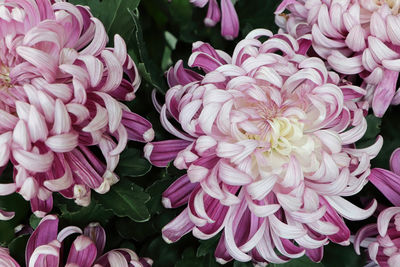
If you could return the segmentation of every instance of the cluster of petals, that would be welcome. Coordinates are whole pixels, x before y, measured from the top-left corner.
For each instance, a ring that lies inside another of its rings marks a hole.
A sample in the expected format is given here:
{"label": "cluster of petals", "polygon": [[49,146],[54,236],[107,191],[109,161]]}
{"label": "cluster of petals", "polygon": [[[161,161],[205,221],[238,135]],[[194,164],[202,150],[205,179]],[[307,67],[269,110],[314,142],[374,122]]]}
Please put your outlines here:
{"label": "cluster of petals", "polygon": [[[367,182],[367,178],[370,173],[370,160],[376,156],[382,145],[381,137],[370,147],[358,149],[353,144],[365,134],[367,125],[364,117],[369,104],[360,100],[366,92],[361,88],[342,81],[336,73],[328,71],[321,59],[299,54],[300,44],[290,35],[282,34],[272,35],[269,30],[257,29],[237,44],[232,56],[201,42],[194,43],[188,66],[202,69],[204,75],[184,68],[181,60],[167,72],[167,76],[170,87],[166,94],[164,106],[159,104],[154,94],[154,101],[164,128],[178,139],[148,143],[145,147],[145,156],[156,166],[166,166],[172,159],[176,168],[186,170],[186,174],[174,182],[163,194],[163,203],[167,208],[186,207],[181,214],[163,228],[163,237],[168,242],[175,242],[188,232],[200,239],[208,239],[222,232],[215,254],[219,263],[234,259],[262,263],[282,263],[305,254],[314,261],[321,261],[324,247],[330,241],[345,245],[349,244],[350,232],[343,219],[361,220],[370,216],[377,206],[375,200],[365,211],[343,198],[357,194]],[[265,42],[260,42],[259,37],[268,38]]]}
{"label": "cluster of petals", "polygon": [[360,254],[360,247],[367,247],[369,256],[372,261],[382,267],[393,267],[400,266],[400,207],[391,207],[385,209],[380,213],[376,224],[370,224],[360,229],[357,233],[354,240],[354,246],[357,254]]}
{"label": "cluster of petals", "polygon": [[[94,18],[87,7],[73,5],[64,1],[4,0],[0,2],[0,167],[1,173],[11,162],[13,169],[13,183],[0,184],[0,195],[7,195],[16,191],[31,203],[32,211],[38,216],[43,216],[52,209],[52,192],[58,192],[82,205],[89,205],[91,188],[103,194],[118,180],[114,170],[119,160],[119,155],[126,146],[128,139],[144,142],[152,140],[154,133],[149,122],[143,118],[131,112],[121,101],[129,101],[133,99],[140,84],[140,79],[135,64],[127,53],[125,42],[118,34],[114,38],[114,47],[106,47],[108,39],[104,26],[98,19]],[[1,212],[0,217],[11,217],[8,213]]]}
{"label": "cluster of petals", "polygon": [[372,169],[368,180],[395,206],[386,209],[381,212],[378,217],[377,224],[371,224],[364,227],[359,230],[355,237],[354,244],[357,253],[360,254],[360,247],[367,247],[370,259],[379,266],[388,267],[400,266],[400,183],[400,148],[397,148],[392,154],[389,162],[390,164],[390,170],[379,168]]}
{"label": "cluster of petals", "polygon": [[[30,237],[27,244],[25,254],[26,267],[40,267],[44,266],[53,267],[63,266],[70,267],[102,267],[111,266],[148,267],[152,265],[152,260],[147,258],[139,258],[135,252],[129,249],[122,248],[112,250],[104,254],[103,253],[106,241],[106,237],[105,230],[97,223],[90,223],[83,231],[79,228],[74,226],[69,226],[58,232],[58,225],[59,221],[56,215],[47,215],[42,220]],[[69,248],[65,247],[65,239],[72,235],[78,235],[74,240]],[[68,252],[68,256],[62,251]],[[19,267],[14,260],[15,266]],[[66,256],[65,263],[63,257]]]}
{"label": "cluster of petals", "polygon": [[231,0],[221,0],[221,9],[216,0],[190,0],[191,3],[196,6],[202,8],[208,4],[208,8],[206,17],[204,20],[205,25],[209,27],[214,27],[217,23],[221,21],[221,35],[228,40],[231,40],[237,37],[239,32],[239,19],[233,4]]}
{"label": "cluster of petals", "polygon": [[[396,84],[400,69],[400,2],[396,0],[347,0],[343,1],[337,0],[283,0],[277,11],[278,15],[276,21],[282,28],[294,37],[312,41],[313,50],[321,57],[325,59],[333,69],[340,73],[348,75],[358,74],[364,81],[364,86],[367,90],[367,99],[372,102],[372,107],[375,114],[381,118],[390,104],[400,104],[400,91],[396,91]],[[282,13],[286,8],[290,14]]]}

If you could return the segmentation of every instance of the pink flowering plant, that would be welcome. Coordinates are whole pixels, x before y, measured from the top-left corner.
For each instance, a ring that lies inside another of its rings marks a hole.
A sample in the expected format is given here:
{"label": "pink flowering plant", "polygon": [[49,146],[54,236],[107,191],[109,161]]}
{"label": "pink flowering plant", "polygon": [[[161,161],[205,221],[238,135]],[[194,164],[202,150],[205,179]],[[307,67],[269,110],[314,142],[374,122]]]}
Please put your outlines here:
{"label": "pink flowering plant", "polygon": [[0,0],[0,267],[67,267],[228,266],[232,267],[269,266],[327,267],[346,266],[400,266],[400,137],[398,80],[400,68],[399,1],[384,0],[62,0]]}
{"label": "pink flowering plant", "polygon": [[[166,95],[166,103],[160,108],[160,117],[163,127],[180,139],[149,143],[144,147],[145,155],[154,165],[163,167],[172,159],[177,169],[186,169],[187,173],[174,182],[163,194],[163,205],[169,209],[188,203],[179,216],[163,228],[163,237],[168,242],[175,242],[190,230],[196,238],[208,239],[223,231],[215,253],[217,260],[223,263],[233,259],[263,263],[282,263],[305,254],[313,261],[321,261],[323,254],[323,246],[330,241],[342,244],[349,244],[350,232],[342,219],[362,220],[370,216],[377,206],[375,201],[365,210],[360,209],[342,197],[357,194],[364,186],[370,173],[369,161],[376,156],[383,144],[380,136],[372,146],[360,149],[349,146],[364,136],[367,126],[364,116],[366,103],[352,101],[366,93],[363,89],[352,85],[342,84],[338,75],[327,71],[321,59],[299,55],[299,44],[291,36],[282,34],[274,35],[268,30],[254,30],[236,46],[232,57],[201,42],[193,44],[193,52],[189,60],[189,66],[201,68],[206,75],[200,75],[182,67],[181,61],[168,71],[168,82],[171,87]],[[182,131],[173,126],[168,117],[178,120]],[[262,43],[258,39],[264,35],[270,38]]]}
{"label": "pink flowering plant", "polygon": [[[140,78],[135,64],[128,54],[125,42],[119,35],[115,35],[113,48],[106,48],[108,38],[103,25],[97,18],[93,17],[88,8],[61,1],[54,3],[47,1],[34,2],[25,0],[2,2],[1,63],[2,96],[1,107],[1,163],[2,171],[10,161],[13,166],[13,182],[2,184],[0,188],[0,195],[7,195],[17,191],[25,200],[30,201],[32,210],[36,216],[42,217],[51,210],[53,205],[52,192],[58,192],[65,197],[74,199],[77,204],[86,206],[90,204],[91,189],[104,195],[119,178],[114,172],[119,160],[119,156],[126,146],[128,139],[144,142],[151,141],[154,135],[150,122],[136,114],[130,112],[128,108],[118,101],[132,101],[140,84]],[[97,147],[101,152],[100,156],[93,152],[92,147]]]}
{"label": "pink flowering plant", "polygon": [[26,266],[57,266],[64,263],[62,250],[68,248],[62,243],[70,236],[77,235],[69,249],[68,255],[65,261],[65,266],[125,266],[141,266],[146,267],[151,266],[153,260],[146,258],[139,258],[134,251],[125,248],[115,249],[103,254],[106,240],[105,230],[97,223],[91,223],[83,230],[75,226],[67,226],[58,232],[58,225],[59,221],[56,215],[47,215],[42,219],[37,227],[33,232],[28,240],[25,255],[25,262]]}

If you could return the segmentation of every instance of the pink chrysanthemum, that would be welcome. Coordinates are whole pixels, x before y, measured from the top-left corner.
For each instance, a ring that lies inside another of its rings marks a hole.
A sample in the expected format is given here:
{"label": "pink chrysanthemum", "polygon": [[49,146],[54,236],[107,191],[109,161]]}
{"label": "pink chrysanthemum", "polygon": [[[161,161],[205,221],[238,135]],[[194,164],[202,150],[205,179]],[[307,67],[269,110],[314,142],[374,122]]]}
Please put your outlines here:
{"label": "pink chrysanthemum", "polygon": [[52,192],[59,192],[67,198],[73,198],[80,205],[89,205],[91,188],[103,194],[118,180],[114,170],[119,160],[119,155],[126,145],[128,139],[146,142],[152,140],[154,133],[149,122],[143,118],[133,113],[119,101],[127,101],[133,99],[140,83],[140,78],[134,63],[127,53],[125,43],[117,34],[114,39],[115,48],[105,48],[108,40],[104,27],[100,21],[92,16],[88,8],[60,1],[52,3],[48,0],[35,1],[29,0],[6,0],[0,2],[0,160],[1,171],[10,160],[14,168],[14,182],[9,184],[0,184],[0,195],[6,195],[16,191],[31,203],[32,209],[37,216],[43,216],[52,209]]}
{"label": "pink chrysanthemum", "polygon": [[[221,19],[221,35],[227,39],[227,40],[231,40],[237,37],[239,32],[239,20],[235,9],[233,3],[229,0],[221,0],[221,9],[218,5],[217,0],[190,0],[190,4],[191,3],[196,6],[202,8],[208,4],[208,9],[206,17],[204,20],[205,25],[209,27],[214,27]],[[222,10],[222,15],[220,14]]]}
{"label": "pink chrysanthemum", "polygon": [[[26,248],[25,255],[26,267],[43,267],[41,266],[53,267],[64,266],[63,257],[68,252],[66,259],[65,266],[70,267],[91,267],[121,266],[138,267],[148,267],[152,265],[152,260],[147,258],[139,258],[134,251],[125,248],[115,249],[104,254],[103,253],[106,241],[106,235],[104,229],[97,223],[93,223],[86,227],[83,232],[80,228],[73,226],[69,226],[58,232],[58,218],[54,215],[46,215],[42,220],[29,239]],[[73,242],[70,248],[66,248],[63,241],[69,236],[75,234],[79,234]]]}
{"label": "pink chrysanthemum", "polygon": [[[334,69],[343,74],[359,74],[364,79],[367,90],[375,115],[381,117],[391,103],[400,104],[400,91],[396,92],[396,85],[400,67],[400,17],[399,13],[400,7],[400,2],[396,0],[367,0],[363,1],[353,0],[338,1],[334,0],[325,1],[319,0],[284,0],[278,8],[276,13],[281,13],[286,8],[290,13],[277,16],[277,23],[293,36],[297,37],[312,38],[312,46],[318,55],[327,60]],[[304,37],[307,33],[311,33],[311,37]]]}
{"label": "pink chrysanthemum", "polygon": [[360,247],[367,247],[370,259],[382,267],[395,267],[400,266],[400,207],[391,207],[386,209],[379,214],[377,224],[370,224],[360,229],[357,233],[354,240],[354,246],[357,254],[360,254]]}
{"label": "pink chrysanthemum", "polygon": [[[288,35],[276,35],[262,43],[257,38],[261,36],[272,36],[271,32],[264,30],[255,30],[237,45],[231,57],[222,51],[214,50],[210,45],[200,42],[193,44],[193,53],[189,60],[189,66],[201,68],[206,75],[183,69],[181,60],[168,73],[168,81],[171,87],[166,95],[166,104],[160,108],[161,121],[166,129],[180,139],[149,143],[145,147],[145,155],[154,165],[163,166],[175,158],[174,165],[180,169],[186,169],[187,173],[171,185],[163,194],[163,204],[169,208],[187,204],[187,208],[163,229],[164,239],[168,242],[175,242],[183,235],[191,231],[199,239],[208,239],[223,230],[215,255],[221,263],[230,260],[282,263],[301,256],[305,253],[314,261],[321,260],[324,245],[330,241],[348,245],[350,233],[342,217],[352,220],[360,220],[370,216],[376,207],[376,201],[366,210],[362,210],[343,198],[358,193],[368,181],[370,159],[376,156],[382,144],[381,136],[373,146],[357,150],[352,144],[362,137],[367,127],[364,115],[366,103],[352,101],[366,93],[363,89],[347,84],[342,85],[337,74],[327,71],[322,60],[298,54],[298,42]],[[176,119],[183,131],[178,130],[168,118]]]}

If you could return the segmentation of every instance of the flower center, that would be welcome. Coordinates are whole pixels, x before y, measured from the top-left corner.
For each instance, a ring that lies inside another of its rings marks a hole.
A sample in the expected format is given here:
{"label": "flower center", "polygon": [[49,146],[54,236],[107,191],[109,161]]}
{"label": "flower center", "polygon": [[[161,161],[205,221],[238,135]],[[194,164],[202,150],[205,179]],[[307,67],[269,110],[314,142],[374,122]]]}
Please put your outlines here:
{"label": "flower center", "polygon": [[3,90],[7,90],[11,85],[11,80],[9,76],[9,71],[8,67],[7,67],[0,63],[0,91]]}
{"label": "flower center", "polygon": [[395,15],[399,14],[400,4],[400,0],[375,0],[375,1],[378,6],[382,6],[383,4],[387,4],[392,11],[392,14]]}
{"label": "flower center", "polygon": [[266,165],[261,167],[272,170],[279,170],[289,162],[292,156],[296,157],[301,166],[304,171],[315,171],[315,168],[318,167],[315,163],[316,158],[313,154],[319,145],[313,135],[307,134],[304,131],[304,124],[300,119],[295,116],[284,117],[277,115],[275,118],[263,119],[258,121],[255,126],[259,129],[258,134],[254,134],[246,133],[247,138],[258,141],[257,154],[263,157]]}
{"label": "flower center", "polygon": [[259,141],[260,148],[267,155],[274,154],[286,157],[293,153],[300,154],[305,156],[311,154],[314,148],[314,140],[309,136],[304,134],[304,123],[300,122],[298,118],[292,117],[278,117],[272,118],[266,115],[265,120],[259,122],[257,126],[260,130],[260,134],[247,134],[248,138]]}
{"label": "flower center", "polygon": [[270,143],[271,149],[279,153],[279,154],[287,156],[291,154],[297,143],[304,137],[303,132],[304,125],[296,119],[280,118],[275,118],[268,122],[270,127],[270,131],[268,131],[267,137],[267,141]]}

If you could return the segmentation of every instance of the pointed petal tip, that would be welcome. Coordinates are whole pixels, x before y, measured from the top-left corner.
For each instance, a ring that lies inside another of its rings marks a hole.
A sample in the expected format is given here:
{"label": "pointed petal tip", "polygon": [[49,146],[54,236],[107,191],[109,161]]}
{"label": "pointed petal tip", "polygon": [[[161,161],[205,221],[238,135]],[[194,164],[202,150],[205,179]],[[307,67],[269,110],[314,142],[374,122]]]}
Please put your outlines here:
{"label": "pointed petal tip", "polygon": [[169,199],[165,197],[162,198],[162,203],[165,208],[172,208],[172,205],[170,199]]}
{"label": "pointed petal tip", "polygon": [[35,211],[33,212],[36,217],[41,218],[45,217],[46,216],[46,212],[42,211]]}
{"label": "pointed petal tip", "polygon": [[162,233],[162,237],[164,241],[168,244],[171,244],[175,242],[167,238],[164,234],[165,233]]}
{"label": "pointed petal tip", "polygon": [[222,265],[226,264],[227,263],[229,262],[221,258],[215,258],[216,262]]}
{"label": "pointed petal tip", "polygon": [[153,128],[148,129],[143,135],[143,138],[145,142],[149,142],[153,140],[155,136],[155,132],[154,132]]}
{"label": "pointed petal tip", "polygon": [[144,147],[144,156],[150,163],[151,161],[151,156],[154,146],[153,144],[149,143],[147,143]]}

